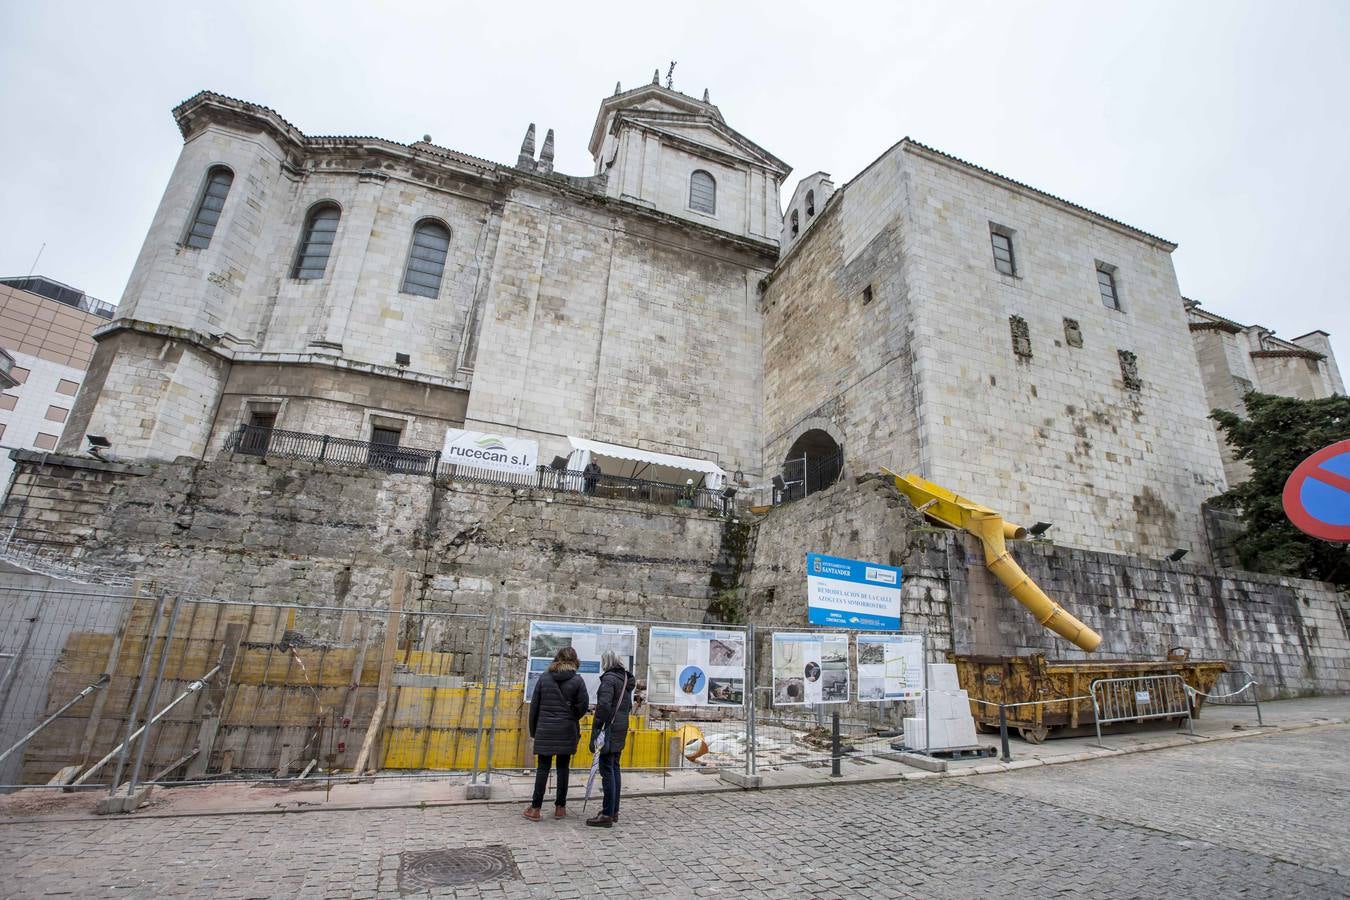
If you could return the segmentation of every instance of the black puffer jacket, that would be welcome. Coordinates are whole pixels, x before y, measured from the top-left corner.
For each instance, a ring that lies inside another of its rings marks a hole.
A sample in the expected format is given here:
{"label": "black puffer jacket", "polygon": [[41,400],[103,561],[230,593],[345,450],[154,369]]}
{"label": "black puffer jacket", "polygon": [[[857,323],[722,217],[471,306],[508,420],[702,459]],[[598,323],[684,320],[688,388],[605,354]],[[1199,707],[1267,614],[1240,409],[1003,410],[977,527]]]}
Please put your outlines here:
{"label": "black puffer jacket", "polygon": [[629,728],[629,714],[632,708],[632,696],[637,680],[621,666],[607,670],[602,674],[597,691],[597,698],[592,737],[593,743],[598,732],[613,722],[605,752],[616,753],[624,749]]}
{"label": "black puffer jacket", "polygon": [[534,741],[534,752],[538,755],[570,755],[575,754],[580,737],[580,720],[585,714],[589,704],[589,695],[584,680],[573,670],[562,669],[543,673],[536,684],[532,696],[529,717],[529,732]]}

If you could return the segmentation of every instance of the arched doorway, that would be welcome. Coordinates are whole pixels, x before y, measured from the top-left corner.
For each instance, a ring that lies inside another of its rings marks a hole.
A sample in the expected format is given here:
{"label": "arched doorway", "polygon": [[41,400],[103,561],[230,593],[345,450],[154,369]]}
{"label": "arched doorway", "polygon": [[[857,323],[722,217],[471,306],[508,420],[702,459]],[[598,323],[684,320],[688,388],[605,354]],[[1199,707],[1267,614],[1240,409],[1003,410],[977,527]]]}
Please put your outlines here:
{"label": "arched doorway", "polygon": [[833,485],[841,476],[843,465],[843,449],[825,430],[811,429],[799,436],[788,451],[783,462],[782,477],[783,482],[782,499],[787,500],[800,498]]}

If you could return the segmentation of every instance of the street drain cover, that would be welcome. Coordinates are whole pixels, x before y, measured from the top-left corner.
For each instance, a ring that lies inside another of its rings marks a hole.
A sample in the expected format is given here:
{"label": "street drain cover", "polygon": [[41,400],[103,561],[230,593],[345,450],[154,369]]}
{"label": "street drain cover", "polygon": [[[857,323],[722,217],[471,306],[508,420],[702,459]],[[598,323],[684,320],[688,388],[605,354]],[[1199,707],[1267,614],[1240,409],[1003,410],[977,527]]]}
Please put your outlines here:
{"label": "street drain cover", "polygon": [[501,844],[482,847],[403,852],[400,856],[400,866],[398,872],[398,886],[401,893],[415,893],[438,887],[466,885],[502,879],[518,879],[520,875],[509,848]]}

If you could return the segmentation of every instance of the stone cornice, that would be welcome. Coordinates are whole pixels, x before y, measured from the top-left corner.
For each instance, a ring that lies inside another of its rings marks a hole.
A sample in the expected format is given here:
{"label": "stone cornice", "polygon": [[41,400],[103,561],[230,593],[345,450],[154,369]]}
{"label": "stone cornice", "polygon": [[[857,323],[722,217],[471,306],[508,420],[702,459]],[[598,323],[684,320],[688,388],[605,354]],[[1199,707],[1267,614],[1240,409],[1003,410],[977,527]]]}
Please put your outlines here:
{"label": "stone cornice", "polygon": [[258,351],[227,347],[220,338],[189,329],[122,317],[95,332],[93,338],[97,343],[120,333],[134,333],[189,344],[207,352],[231,364],[316,366],[393,379],[401,382],[462,391],[469,390],[469,385],[465,380],[411,371],[399,368],[345,359],[330,353]]}
{"label": "stone cornice", "polygon": [[1261,350],[1251,351],[1250,355],[1252,359],[1271,358],[1301,358],[1319,361],[1325,359],[1325,355],[1312,350],[1302,349],[1283,349],[1279,350]]}
{"label": "stone cornice", "polygon": [[1188,323],[1189,330],[1193,332],[1210,331],[1220,331],[1228,333],[1242,333],[1244,329],[1234,323],[1224,320],[1208,321],[1192,322]]}

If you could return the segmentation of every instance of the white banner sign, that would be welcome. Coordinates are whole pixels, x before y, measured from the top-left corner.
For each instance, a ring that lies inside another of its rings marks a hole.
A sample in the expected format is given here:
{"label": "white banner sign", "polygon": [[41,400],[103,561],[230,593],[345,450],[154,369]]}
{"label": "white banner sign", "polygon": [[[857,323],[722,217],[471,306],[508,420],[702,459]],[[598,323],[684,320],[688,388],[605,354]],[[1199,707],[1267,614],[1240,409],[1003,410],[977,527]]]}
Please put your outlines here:
{"label": "white banner sign", "polygon": [[772,637],[773,657],[773,706],[848,702],[850,690],[850,677],[847,634],[822,633],[774,633]]}
{"label": "white banner sign", "polygon": [[861,634],[856,637],[859,701],[870,702],[915,699],[923,694],[923,635],[877,634]]}
{"label": "white banner sign", "polygon": [[539,677],[547,670],[558,650],[569,646],[576,652],[580,662],[579,673],[587,687],[591,703],[595,703],[601,674],[600,658],[606,650],[615,651],[630,672],[634,671],[637,641],[635,627],[629,626],[574,622],[531,621],[529,633],[529,654],[525,698],[530,700]]}
{"label": "white banner sign", "polygon": [[537,465],[538,453],[538,442],[533,440],[506,437],[498,434],[448,429],[442,451],[442,463],[455,464],[502,471],[522,473],[534,471]]}
{"label": "white banner sign", "polygon": [[741,706],[745,703],[745,632],[653,626],[649,634],[647,701],[656,705],[699,706]]}

